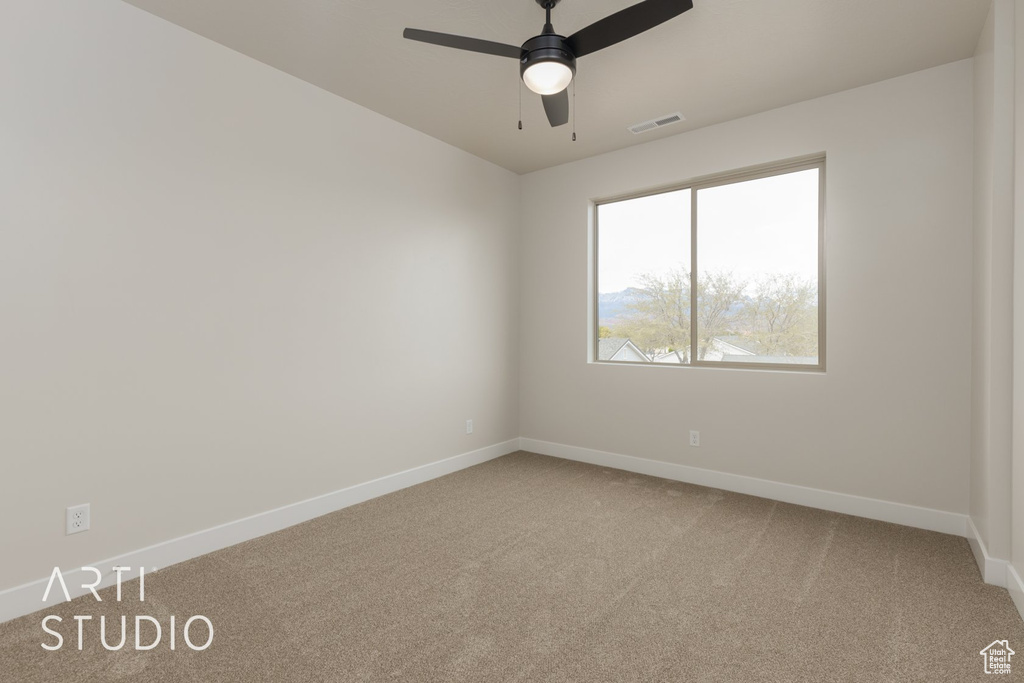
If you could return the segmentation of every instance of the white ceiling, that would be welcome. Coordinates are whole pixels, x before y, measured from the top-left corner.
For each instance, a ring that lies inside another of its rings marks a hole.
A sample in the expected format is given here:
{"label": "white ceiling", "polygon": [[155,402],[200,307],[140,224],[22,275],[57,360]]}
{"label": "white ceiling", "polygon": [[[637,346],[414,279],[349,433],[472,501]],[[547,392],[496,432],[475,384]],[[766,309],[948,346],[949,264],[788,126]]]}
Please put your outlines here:
{"label": "white ceiling", "polygon": [[[549,128],[539,98],[523,88],[523,131],[518,131],[519,73],[516,60],[443,48],[402,39],[402,29],[411,27],[470,36],[517,45],[541,31],[544,11],[532,0],[126,0],[165,19],[407,125],[521,174],[931,67],[972,56],[991,0],[694,0],[694,9],[644,34],[578,60],[576,142],[571,142],[571,127]],[[566,36],[636,0],[563,0],[552,14],[555,30]],[[627,131],[626,126],[680,110],[687,121],[637,136]]]}

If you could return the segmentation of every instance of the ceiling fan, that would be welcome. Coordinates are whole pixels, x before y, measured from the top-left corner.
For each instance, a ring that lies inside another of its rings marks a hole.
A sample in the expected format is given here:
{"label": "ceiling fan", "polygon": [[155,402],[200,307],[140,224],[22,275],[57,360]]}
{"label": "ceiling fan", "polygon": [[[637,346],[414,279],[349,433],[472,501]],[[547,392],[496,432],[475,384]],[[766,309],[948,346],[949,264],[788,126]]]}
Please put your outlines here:
{"label": "ceiling fan", "polygon": [[535,0],[546,11],[546,21],[541,34],[527,40],[521,47],[479,39],[416,29],[406,28],[403,34],[405,38],[447,47],[516,59],[520,61],[521,78],[530,90],[541,95],[547,117],[552,127],[568,123],[569,113],[568,87],[575,73],[577,59],[637,35],[692,9],[693,0],[645,0],[606,17],[566,37],[555,33],[551,20],[551,11],[561,0]]}

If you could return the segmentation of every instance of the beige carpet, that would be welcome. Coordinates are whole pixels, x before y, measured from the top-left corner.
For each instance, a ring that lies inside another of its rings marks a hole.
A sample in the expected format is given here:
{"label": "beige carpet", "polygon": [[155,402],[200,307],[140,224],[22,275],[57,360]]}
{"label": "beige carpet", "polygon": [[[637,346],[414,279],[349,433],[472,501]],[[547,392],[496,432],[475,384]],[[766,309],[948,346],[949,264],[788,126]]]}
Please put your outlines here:
{"label": "beige carpet", "polygon": [[[1024,676],[1024,627],[1006,591],[983,584],[965,539],[520,452],[158,572],[147,578],[146,600],[115,602],[112,590],[103,591],[104,603],[83,599],[0,626],[0,680],[7,681],[680,681],[1012,681],[1015,676],[985,676],[980,650],[998,637],[1021,653],[1017,678]],[[98,618],[105,613],[119,640],[120,614],[178,618],[178,645],[172,653],[165,642],[148,653],[128,649],[109,653],[99,645]],[[216,630],[212,646],[194,653],[181,643],[181,620],[197,613],[210,617]],[[49,612],[64,616],[65,645],[59,652],[44,652],[40,618]],[[76,650],[74,614],[92,614],[82,653]]]}

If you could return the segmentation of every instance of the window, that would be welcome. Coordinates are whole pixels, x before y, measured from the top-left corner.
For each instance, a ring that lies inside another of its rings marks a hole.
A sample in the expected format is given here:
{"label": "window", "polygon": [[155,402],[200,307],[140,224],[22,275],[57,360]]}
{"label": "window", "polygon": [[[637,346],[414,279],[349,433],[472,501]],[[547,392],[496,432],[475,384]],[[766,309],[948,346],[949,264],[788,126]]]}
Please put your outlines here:
{"label": "window", "polygon": [[676,188],[596,203],[596,309],[595,360],[605,362],[813,370],[824,370],[823,202],[824,158],[818,157],[707,178]]}

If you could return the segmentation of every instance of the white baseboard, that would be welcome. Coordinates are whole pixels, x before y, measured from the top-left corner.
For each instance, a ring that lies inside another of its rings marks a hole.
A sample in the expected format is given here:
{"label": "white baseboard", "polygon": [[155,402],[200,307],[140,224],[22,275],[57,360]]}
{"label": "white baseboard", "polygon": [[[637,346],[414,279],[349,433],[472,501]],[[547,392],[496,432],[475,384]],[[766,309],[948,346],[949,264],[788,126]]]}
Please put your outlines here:
{"label": "white baseboard", "polygon": [[1006,586],[1017,610],[1024,620],[1024,583],[1016,570],[1011,563],[1007,563]]}
{"label": "white baseboard", "polygon": [[995,558],[990,555],[985,544],[972,519],[968,518],[967,524],[968,528],[967,537],[985,583],[1001,587],[1008,588],[1008,579],[1009,561]]}
{"label": "white baseboard", "polygon": [[[162,568],[292,526],[364,501],[455,472],[519,450],[519,438],[504,442],[400,472],[191,534],[87,565],[98,568],[104,575],[99,588],[113,585],[116,579],[114,567],[132,567],[122,574],[122,581],[139,576],[139,566],[144,566],[148,575],[154,568]],[[49,600],[43,603],[42,598],[49,580],[50,576],[0,592],[0,623],[41,610],[64,600],[63,592],[56,582],[50,592]],[[69,568],[63,575],[71,598],[88,593],[88,589],[82,587],[83,582],[92,583],[95,577],[79,568]]]}
{"label": "white baseboard", "polygon": [[967,515],[851,495],[660,461],[525,438],[520,438],[521,450],[725,490],[826,510],[960,536],[967,536]]}
{"label": "white baseboard", "polygon": [[[113,567],[121,566],[133,568],[123,573],[123,580],[137,577],[139,566],[145,566],[147,573],[245,541],[265,535],[367,500],[452,473],[522,449],[527,451],[801,505],[966,537],[971,543],[986,582],[1009,588],[1018,608],[1024,617],[1024,585],[1009,563],[989,557],[972,523],[966,515],[879,500],[665,462],[526,438],[519,438],[493,445],[201,531],[91,564],[104,573],[100,588],[112,585],[116,578]],[[44,609],[63,600],[63,592],[55,585],[47,602],[41,602],[49,576],[0,592],[0,623]],[[93,581],[93,576],[74,567],[63,573],[71,598],[88,593],[81,583]]]}

